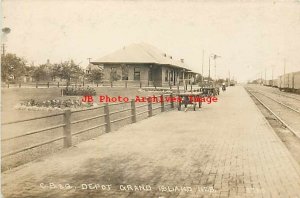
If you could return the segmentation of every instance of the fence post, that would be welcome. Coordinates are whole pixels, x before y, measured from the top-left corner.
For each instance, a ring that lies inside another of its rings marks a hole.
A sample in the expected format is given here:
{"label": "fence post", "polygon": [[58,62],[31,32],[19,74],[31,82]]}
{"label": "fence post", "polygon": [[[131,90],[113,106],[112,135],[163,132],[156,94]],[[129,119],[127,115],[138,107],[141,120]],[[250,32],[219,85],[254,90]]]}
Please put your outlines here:
{"label": "fence post", "polygon": [[136,110],[135,103],[134,99],[132,100],[131,101],[131,109],[132,123],[135,123],[136,121]]}
{"label": "fence post", "polygon": [[153,113],[152,112],[152,104],[151,97],[148,97],[148,117],[152,117]]}
{"label": "fence post", "polygon": [[142,88],[142,82],[140,80],[140,88]]}
{"label": "fence post", "polygon": [[19,88],[21,88],[21,82],[19,82]]}
{"label": "fence post", "polygon": [[65,123],[64,130],[64,148],[70,147],[72,146],[72,142],[71,127],[71,112],[70,110],[66,110],[64,114],[64,125]]}
{"label": "fence post", "polygon": [[127,79],[125,82],[125,88],[127,88]]}
{"label": "fence post", "polygon": [[171,106],[172,110],[174,107],[173,95],[172,92],[170,95],[171,99],[170,97],[171,101]]}
{"label": "fence post", "polygon": [[111,127],[110,116],[108,103],[105,103],[104,110],[105,116],[105,120],[106,126],[105,124],[106,128],[105,126],[105,132],[107,133],[111,131]]}
{"label": "fence post", "polygon": [[47,82],[47,86],[49,89],[50,84],[51,83]]}
{"label": "fence post", "polygon": [[110,84],[111,87],[113,87],[113,81],[111,81]]}
{"label": "fence post", "polygon": [[58,81],[57,86],[59,89],[59,83]]}
{"label": "fence post", "polygon": [[162,95],[160,96],[161,102],[161,112],[164,112],[165,111],[164,106],[164,95]]}
{"label": "fence post", "polygon": [[9,82],[7,82],[7,88],[9,88]]}
{"label": "fence post", "polygon": [[38,88],[38,82],[36,82],[36,88]]}

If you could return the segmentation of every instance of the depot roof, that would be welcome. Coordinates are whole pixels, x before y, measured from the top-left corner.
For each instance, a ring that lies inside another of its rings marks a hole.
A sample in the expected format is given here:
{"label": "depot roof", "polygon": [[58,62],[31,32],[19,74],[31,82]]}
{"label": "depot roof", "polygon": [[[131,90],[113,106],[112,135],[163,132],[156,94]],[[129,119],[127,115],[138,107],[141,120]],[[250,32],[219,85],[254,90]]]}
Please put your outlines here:
{"label": "depot roof", "polygon": [[176,60],[171,56],[151,45],[144,43],[141,43],[137,44],[133,44],[126,46],[121,49],[118,50],[103,57],[91,62],[91,63],[95,64],[120,63],[148,63],[153,64],[168,65],[185,69],[190,70],[183,60]]}

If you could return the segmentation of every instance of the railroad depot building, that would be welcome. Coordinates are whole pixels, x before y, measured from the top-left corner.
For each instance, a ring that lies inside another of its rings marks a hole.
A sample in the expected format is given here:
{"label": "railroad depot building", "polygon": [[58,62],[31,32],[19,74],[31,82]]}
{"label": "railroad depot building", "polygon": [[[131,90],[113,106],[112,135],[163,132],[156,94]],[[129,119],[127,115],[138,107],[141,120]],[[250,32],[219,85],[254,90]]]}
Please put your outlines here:
{"label": "railroad depot building", "polygon": [[188,79],[186,83],[191,83],[196,76],[196,73],[191,71],[185,63],[184,59],[178,60],[173,59],[173,57],[148,44],[142,43],[137,44],[132,44],[116,51],[101,58],[91,61],[92,64],[102,68],[104,75],[104,84],[114,81],[114,84],[124,84],[125,80],[129,84],[140,85],[140,83],[144,86],[155,86],[159,87],[168,86],[173,86],[183,83],[183,79]]}

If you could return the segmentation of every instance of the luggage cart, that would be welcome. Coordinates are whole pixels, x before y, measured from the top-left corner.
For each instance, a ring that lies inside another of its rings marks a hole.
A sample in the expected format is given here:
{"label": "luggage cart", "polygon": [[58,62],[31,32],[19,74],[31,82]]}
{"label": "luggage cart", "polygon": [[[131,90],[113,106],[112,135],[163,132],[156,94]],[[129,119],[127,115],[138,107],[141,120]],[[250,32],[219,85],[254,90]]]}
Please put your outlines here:
{"label": "luggage cart", "polygon": [[[196,97],[200,97],[199,98],[203,96],[202,92],[187,92],[183,93],[179,93],[178,95],[181,99],[178,104],[178,111],[182,110],[181,109],[181,106],[184,105],[186,109],[189,106],[187,105],[192,105],[193,107],[194,112],[196,109],[196,107],[198,102],[198,107],[201,108],[202,104],[201,100],[197,101],[196,102]],[[190,99],[193,98],[193,100]]]}

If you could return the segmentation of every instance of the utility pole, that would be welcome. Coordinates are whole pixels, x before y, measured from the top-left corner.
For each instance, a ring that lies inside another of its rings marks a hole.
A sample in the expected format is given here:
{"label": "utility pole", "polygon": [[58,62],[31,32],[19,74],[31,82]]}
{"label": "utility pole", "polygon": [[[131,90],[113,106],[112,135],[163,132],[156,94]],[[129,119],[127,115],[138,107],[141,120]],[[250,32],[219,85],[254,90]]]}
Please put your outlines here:
{"label": "utility pole", "polygon": [[286,66],[286,59],[284,57],[284,69],[283,82],[283,88],[285,85],[285,80]]}
{"label": "utility pole", "polygon": [[210,78],[210,55],[209,57],[209,71],[208,82],[209,84]]}
{"label": "utility pole", "polygon": [[87,58],[90,64],[90,60],[93,58]]}
{"label": "utility pole", "polygon": [[230,69],[229,71],[229,75],[228,82],[228,86],[230,86]]}
{"label": "utility pole", "polygon": [[214,58],[214,63],[215,71],[215,75],[214,78],[216,82],[216,58]]}
{"label": "utility pole", "polygon": [[265,69],[265,85],[266,83],[266,67]]}
{"label": "utility pole", "polygon": [[204,51],[203,49],[202,56],[202,76],[201,83],[203,87],[204,76],[203,75],[204,61]]}
{"label": "utility pole", "polygon": [[186,91],[185,88],[186,87],[185,82],[185,70],[183,68],[183,80],[184,92]]}
{"label": "utility pole", "polygon": [[272,86],[274,83],[273,82],[274,80],[273,76],[274,72],[274,65],[272,65]]}
{"label": "utility pole", "polygon": [[[2,29],[3,36],[2,39],[3,42],[2,47],[2,54],[5,55],[5,47],[4,40],[5,40],[7,39],[3,39],[7,37],[5,36],[11,32],[11,29],[9,27],[5,27],[3,28]],[[6,18],[4,17],[3,17],[4,19]]]}
{"label": "utility pole", "polygon": [[2,55],[5,56],[5,44],[2,44]]}

